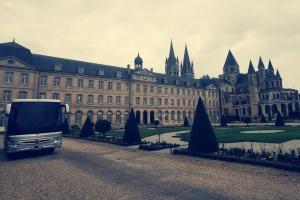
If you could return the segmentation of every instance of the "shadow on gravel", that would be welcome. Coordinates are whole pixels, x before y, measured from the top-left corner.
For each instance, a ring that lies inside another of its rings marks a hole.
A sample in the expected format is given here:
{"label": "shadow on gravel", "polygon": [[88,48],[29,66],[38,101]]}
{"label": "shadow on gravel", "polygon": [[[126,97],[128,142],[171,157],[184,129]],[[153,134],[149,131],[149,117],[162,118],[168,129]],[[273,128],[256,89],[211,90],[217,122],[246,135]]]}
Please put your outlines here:
{"label": "shadow on gravel", "polygon": [[21,152],[9,155],[7,155],[5,154],[3,149],[1,149],[0,152],[0,161],[10,161],[23,159],[32,158],[48,156],[55,154],[54,152],[46,150],[33,151],[25,152]]}

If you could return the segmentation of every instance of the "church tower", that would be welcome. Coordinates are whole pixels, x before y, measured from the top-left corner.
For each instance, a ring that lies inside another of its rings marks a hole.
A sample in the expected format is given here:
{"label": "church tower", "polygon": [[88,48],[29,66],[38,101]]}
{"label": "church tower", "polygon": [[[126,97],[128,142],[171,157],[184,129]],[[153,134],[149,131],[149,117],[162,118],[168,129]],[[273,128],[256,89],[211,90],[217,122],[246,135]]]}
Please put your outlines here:
{"label": "church tower", "polygon": [[173,47],[172,40],[171,40],[169,56],[170,57],[166,58],[165,65],[165,72],[167,75],[178,76],[179,76],[179,65],[178,56],[176,59]]}
{"label": "church tower", "polygon": [[265,66],[263,62],[261,57],[259,57],[258,67],[258,71],[259,77],[258,76],[259,84],[260,89],[265,89],[266,87],[266,73]]}
{"label": "church tower", "polygon": [[181,69],[181,76],[184,77],[190,78],[194,78],[194,71],[193,62],[190,62],[190,60],[188,52],[187,46],[185,45],[184,57],[182,65],[179,67],[181,67],[180,71]]}
{"label": "church tower", "polygon": [[224,79],[228,81],[232,84],[234,85],[236,84],[239,77],[239,66],[234,57],[231,51],[229,50],[225,63],[223,69]]}
{"label": "church tower", "polygon": [[248,75],[247,73],[248,79],[249,94],[250,104],[249,113],[251,116],[252,117],[259,117],[258,105],[259,101],[258,88],[257,82],[256,73],[251,60],[250,61],[248,71]]}

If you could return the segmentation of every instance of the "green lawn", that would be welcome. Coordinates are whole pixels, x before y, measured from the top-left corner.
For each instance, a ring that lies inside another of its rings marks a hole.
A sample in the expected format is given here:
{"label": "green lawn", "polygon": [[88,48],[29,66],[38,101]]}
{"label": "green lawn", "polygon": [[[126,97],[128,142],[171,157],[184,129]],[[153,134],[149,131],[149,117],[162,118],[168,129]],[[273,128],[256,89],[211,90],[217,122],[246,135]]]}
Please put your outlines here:
{"label": "green lawn", "polygon": [[[300,139],[300,126],[275,127],[244,127],[243,128],[237,127],[228,127],[224,128],[220,127],[215,128],[215,133],[218,140],[218,142],[222,143],[243,142],[257,142],[276,143],[280,143],[295,139]],[[285,132],[275,133],[261,133],[257,134],[251,133],[241,133],[241,131],[250,131],[252,130],[285,130]],[[189,141],[189,133],[184,133],[177,135],[184,141]]]}
{"label": "green lawn", "polygon": [[[160,127],[155,129],[151,128],[139,128],[141,137],[143,138],[148,137],[154,135],[156,135],[170,132],[181,131],[187,130],[187,131],[191,128],[181,127]],[[107,133],[108,136],[119,136],[119,137],[123,136],[124,130],[120,129],[121,130],[111,130],[108,132]]]}

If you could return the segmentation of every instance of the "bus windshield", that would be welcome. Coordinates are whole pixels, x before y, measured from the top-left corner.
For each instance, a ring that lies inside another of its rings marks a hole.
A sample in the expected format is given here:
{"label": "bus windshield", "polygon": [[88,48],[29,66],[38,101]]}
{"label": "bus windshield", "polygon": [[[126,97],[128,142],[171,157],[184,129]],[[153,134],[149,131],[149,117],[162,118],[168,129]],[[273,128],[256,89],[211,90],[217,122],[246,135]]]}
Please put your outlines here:
{"label": "bus windshield", "polygon": [[7,135],[15,135],[32,134],[39,133],[54,132],[61,131],[62,127],[63,117],[62,118],[63,113],[62,108],[63,108],[59,102],[13,102],[12,104],[7,126]]}

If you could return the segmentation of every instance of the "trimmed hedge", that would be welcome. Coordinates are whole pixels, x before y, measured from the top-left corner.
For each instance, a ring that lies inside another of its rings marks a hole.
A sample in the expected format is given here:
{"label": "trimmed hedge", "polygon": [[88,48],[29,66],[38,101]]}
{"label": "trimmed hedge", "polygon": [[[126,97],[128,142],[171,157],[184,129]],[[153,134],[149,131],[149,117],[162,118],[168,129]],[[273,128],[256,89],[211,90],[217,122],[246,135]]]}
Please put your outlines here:
{"label": "trimmed hedge", "polygon": [[154,143],[150,142],[150,143],[145,141],[144,143],[139,145],[139,149],[150,151],[155,151],[168,148],[172,148],[179,147],[179,144],[173,144],[164,142],[166,141],[162,142],[158,142]]}

